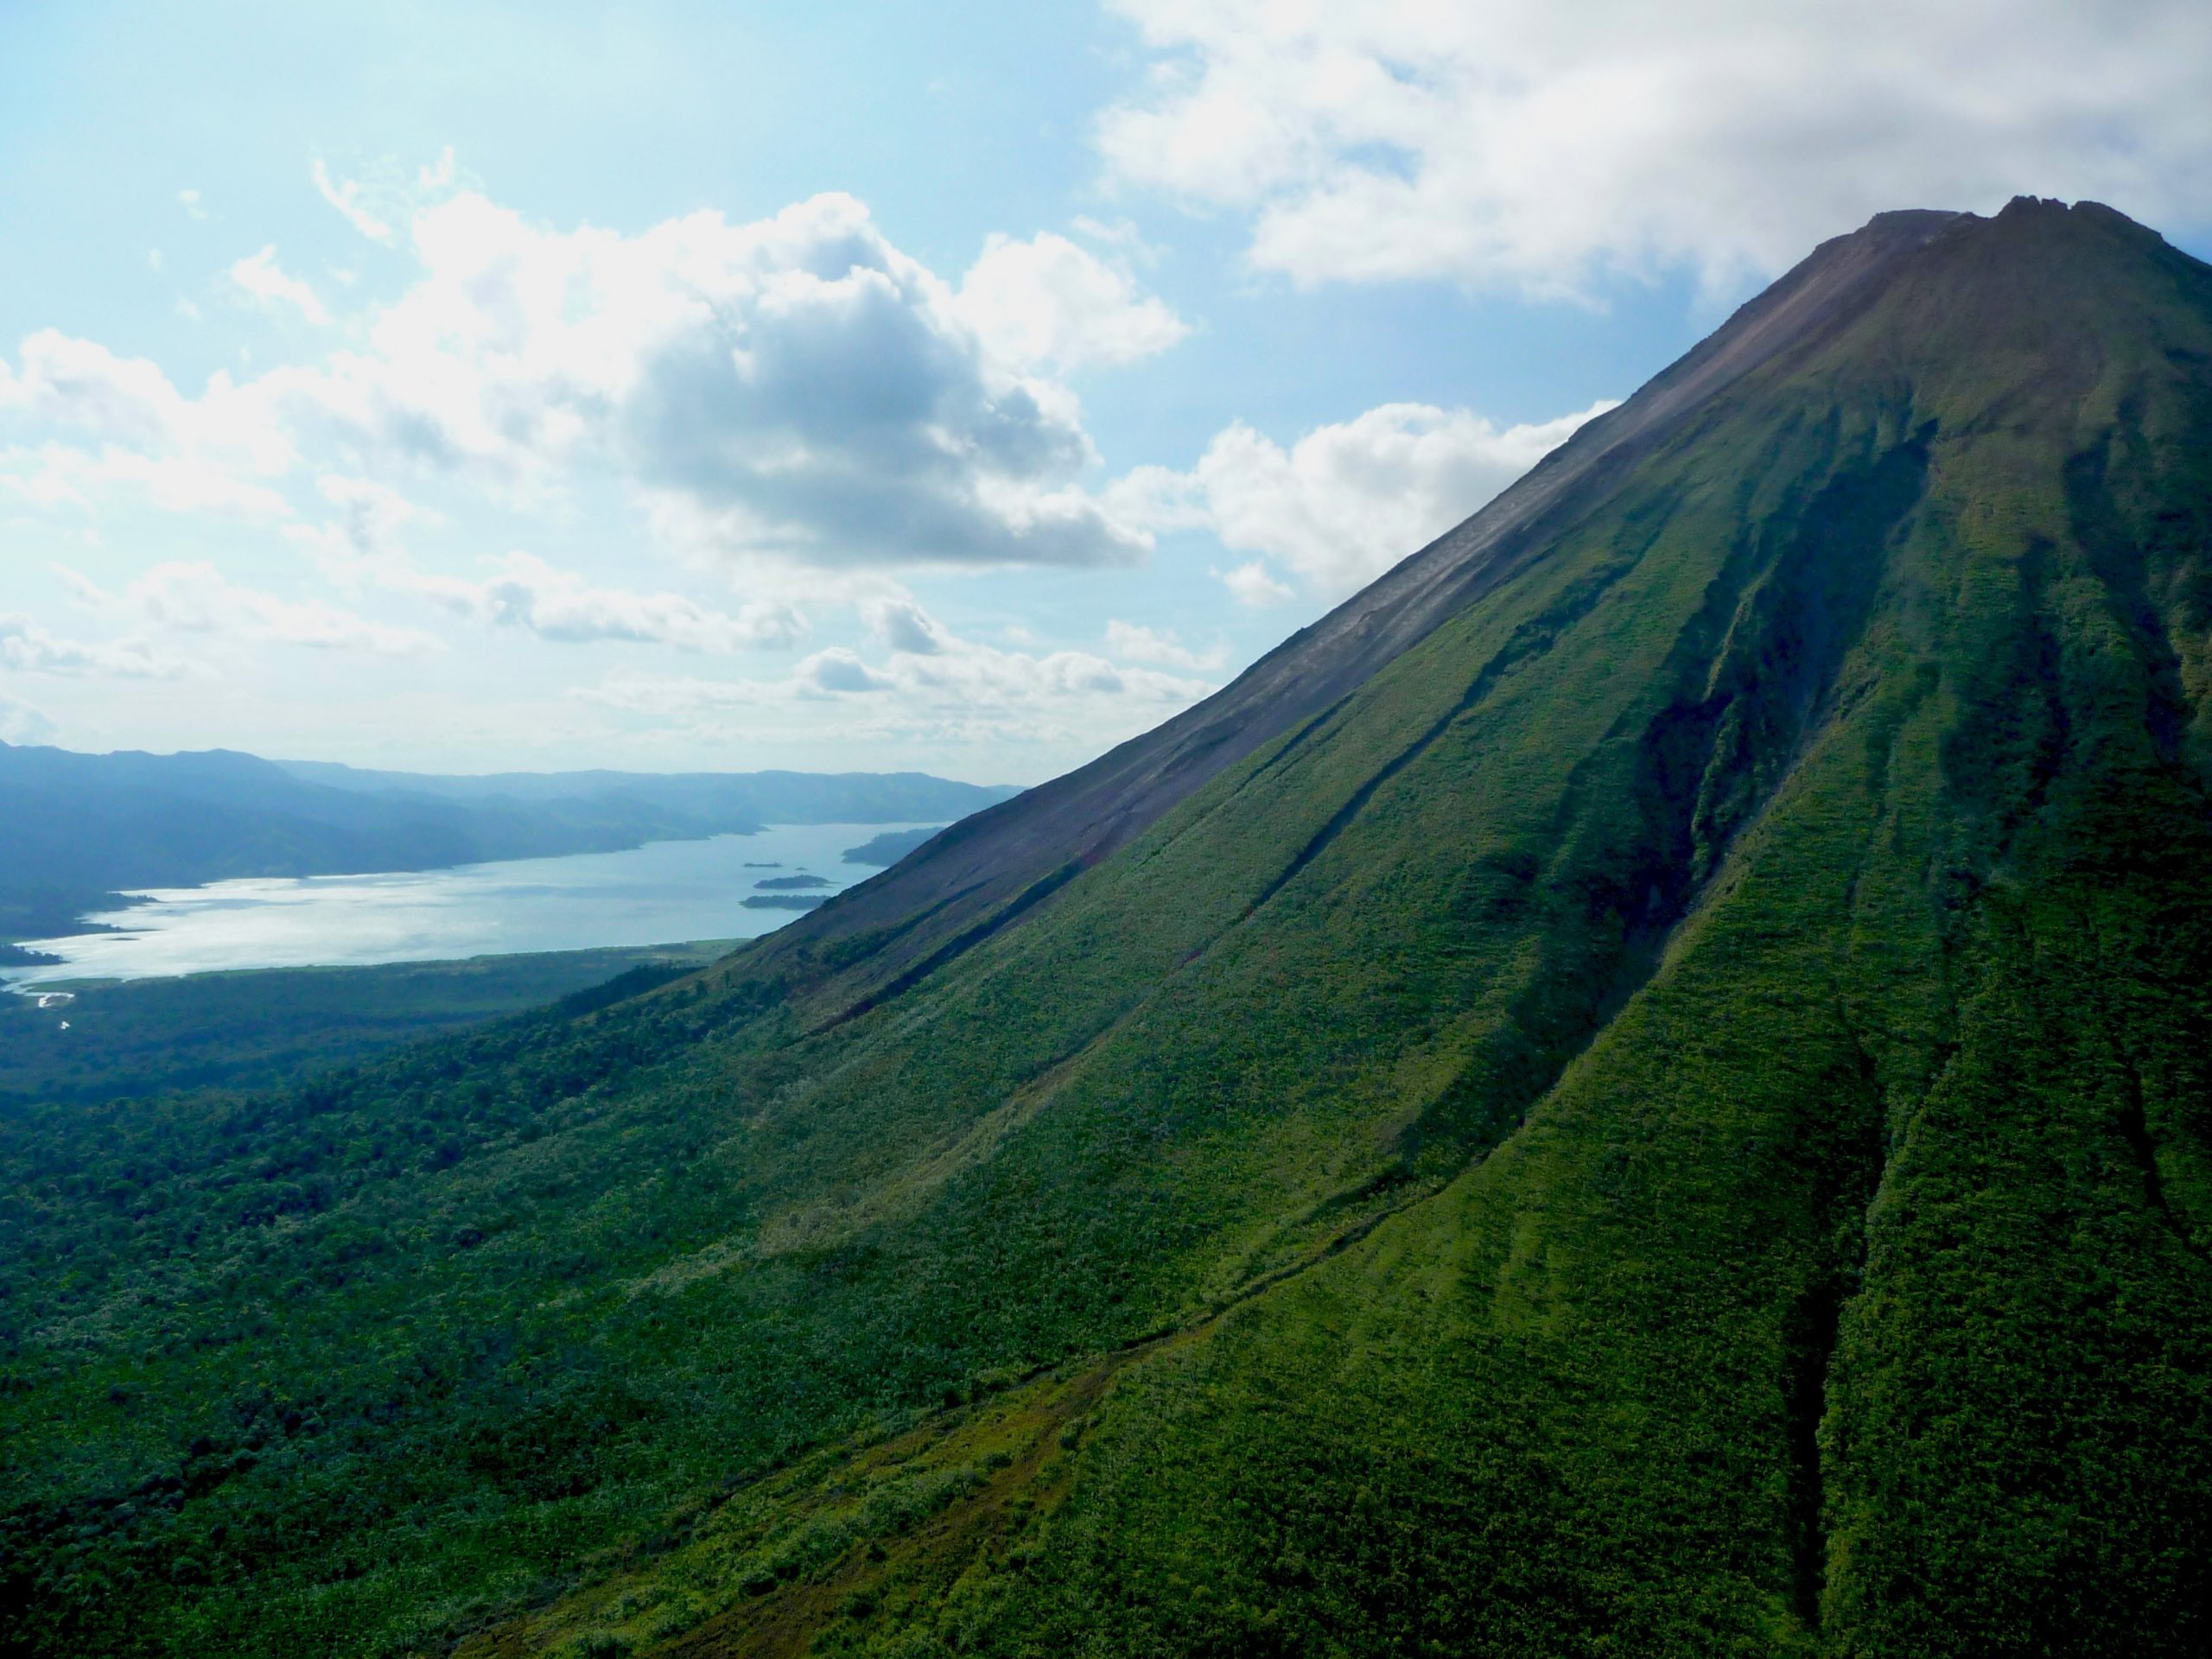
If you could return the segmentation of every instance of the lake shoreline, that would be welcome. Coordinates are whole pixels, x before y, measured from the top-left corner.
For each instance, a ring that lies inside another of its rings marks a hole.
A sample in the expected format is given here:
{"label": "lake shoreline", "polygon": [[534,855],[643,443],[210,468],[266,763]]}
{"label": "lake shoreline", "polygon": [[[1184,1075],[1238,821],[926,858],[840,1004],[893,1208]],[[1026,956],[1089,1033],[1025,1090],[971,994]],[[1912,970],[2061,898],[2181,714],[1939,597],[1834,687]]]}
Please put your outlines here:
{"label": "lake shoreline", "polygon": [[804,912],[795,904],[749,902],[787,894],[803,881],[810,899],[829,899],[875,870],[848,856],[890,836],[926,837],[938,825],[843,823],[766,826],[749,833],[649,842],[632,849],[403,872],[239,879],[182,889],[143,888],[116,895],[118,906],[84,916],[74,933],[22,940],[0,957],[0,987],[20,992],[85,983],[284,969],[384,965],[648,946],[671,938],[758,938]]}

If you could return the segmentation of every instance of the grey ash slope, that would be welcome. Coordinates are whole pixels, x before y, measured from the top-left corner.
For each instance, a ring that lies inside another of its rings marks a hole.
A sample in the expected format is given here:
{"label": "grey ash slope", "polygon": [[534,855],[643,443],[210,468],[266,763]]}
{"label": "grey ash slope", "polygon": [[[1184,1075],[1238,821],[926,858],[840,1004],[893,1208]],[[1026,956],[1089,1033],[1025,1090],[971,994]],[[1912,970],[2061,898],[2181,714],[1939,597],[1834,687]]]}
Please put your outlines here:
{"label": "grey ash slope", "polygon": [[1700,409],[1769,360],[1815,349],[1877,299],[1904,259],[1969,215],[1911,209],[1880,214],[1859,231],[1828,241],[1735,314],[1725,326],[1615,410],[1592,422],[1490,505],[1265,656],[1220,693],[1090,764],[959,823],[880,877],[855,888],[781,937],[781,949],[861,944],[885,934],[870,973],[880,988],[1017,918],[1077,871],[1099,862],[1218,773],[1298,725],[1323,715],[1363,682],[1538,557],[1578,517],[1592,512],[1643,456],[1695,418]]}

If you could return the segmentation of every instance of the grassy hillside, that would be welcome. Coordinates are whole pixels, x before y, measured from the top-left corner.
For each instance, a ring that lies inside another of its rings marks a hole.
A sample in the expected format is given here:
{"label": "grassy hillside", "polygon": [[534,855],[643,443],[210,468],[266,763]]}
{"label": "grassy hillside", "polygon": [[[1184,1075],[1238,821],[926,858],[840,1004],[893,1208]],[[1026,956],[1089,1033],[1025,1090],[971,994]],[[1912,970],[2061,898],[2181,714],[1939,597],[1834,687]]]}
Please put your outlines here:
{"label": "grassy hillside", "polygon": [[2206,796],[2212,556],[2212,273],[2103,210],[2027,204],[1937,234],[1876,296],[1688,409],[1619,472],[1548,510],[1542,549],[1345,696],[1232,766],[1099,861],[1071,859],[925,955],[899,946],[927,917],[840,932],[869,889],[698,976],[608,1008],[499,1027],[265,1100],[16,1116],[0,1152],[5,1637],[25,1653],[1631,1654],[2196,1652],[2212,1570],[2212,816]]}

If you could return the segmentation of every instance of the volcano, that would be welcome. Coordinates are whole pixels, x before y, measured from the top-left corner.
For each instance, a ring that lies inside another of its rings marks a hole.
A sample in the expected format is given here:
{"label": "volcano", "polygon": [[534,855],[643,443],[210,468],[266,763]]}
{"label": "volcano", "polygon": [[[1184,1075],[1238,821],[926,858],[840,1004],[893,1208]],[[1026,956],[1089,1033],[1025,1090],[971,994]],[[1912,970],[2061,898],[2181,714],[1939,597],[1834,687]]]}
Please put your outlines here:
{"label": "volcano", "polygon": [[17,1216],[5,1291],[4,1638],[10,1652],[1092,1655],[2197,1654],[2212,1642],[2212,270],[2107,207],[2021,199],[1997,215],[1897,212],[1822,246],[1694,351],[1481,511],[1193,709],[1086,767],[956,824],[893,868],[698,975],[586,1013],[550,1012],[257,1100],[11,1122],[11,1168],[71,1172]]}

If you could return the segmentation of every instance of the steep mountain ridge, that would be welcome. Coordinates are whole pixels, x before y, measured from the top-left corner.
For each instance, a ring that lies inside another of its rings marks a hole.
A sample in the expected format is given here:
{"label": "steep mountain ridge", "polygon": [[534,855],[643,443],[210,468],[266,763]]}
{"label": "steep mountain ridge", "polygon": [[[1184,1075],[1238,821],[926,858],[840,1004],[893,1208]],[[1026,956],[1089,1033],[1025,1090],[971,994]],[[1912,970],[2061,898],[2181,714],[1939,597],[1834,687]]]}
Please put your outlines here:
{"label": "steep mountain ridge", "polygon": [[533,1020],[221,1110],[9,1122],[2,1427],[20,1455],[0,1494],[13,1641],[27,1651],[902,1653],[2190,1654],[2203,1644],[2212,1530],[2212,785],[2204,741],[2212,618],[2212,271],[2106,209],[2022,201],[1994,218],[1893,218],[1828,248],[1594,436],[1573,484],[1457,563],[1433,548],[1397,594],[1482,590],[1152,817],[1133,804],[1091,857],[1014,804],[986,817],[1034,831],[999,887],[944,885],[948,842],[698,976],[581,1019]]}
{"label": "steep mountain ridge", "polygon": [[1968,215],[1905,210],[1879,215],[1859,232],[1828,241],[1736,314],[1719,331],[1619,407],[1592,421],[1489,505],[1264,657],[1222,692],[1089,765],[976,817],[792,934],[787,944],[845,938],[928,912],[928,924],[901,937],[889,954],[904,972],[949,942],[958,950],[977,923],[1021,913],[1073,871],[1100,861],[1212,777],[1304,720],[1311,719],[1542,552],[1548,518],[1572,499],[1599,495],[1674,423],[1773,357],[1808,347],[1872,301],[1904,257]]}

